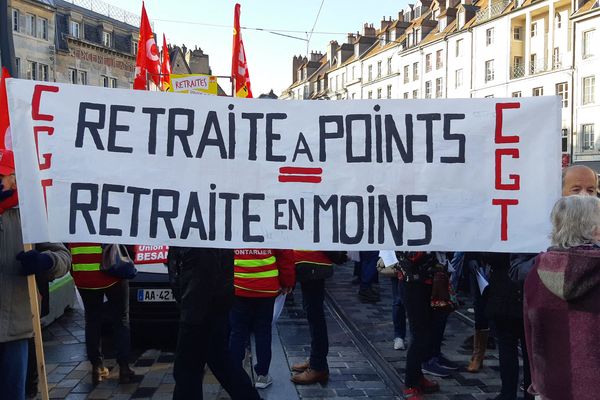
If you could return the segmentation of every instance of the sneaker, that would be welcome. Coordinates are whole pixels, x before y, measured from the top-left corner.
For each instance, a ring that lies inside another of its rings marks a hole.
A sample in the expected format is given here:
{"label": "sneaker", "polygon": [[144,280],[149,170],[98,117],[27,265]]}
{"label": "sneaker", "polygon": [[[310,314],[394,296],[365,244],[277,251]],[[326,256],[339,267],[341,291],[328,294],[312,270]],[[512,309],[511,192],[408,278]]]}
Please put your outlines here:
{"label": "sneaker", "polygon": [[408,400],[424,400],[421,389],[417,387],[408,387],[403,390],[404,398]]}
{"label": "sneaker", "polygon": [[422,369],[423,373],[434,376],[443,378],[450,376],[449,370],[440,366],[437,362],[437,358],[434,357],[422,364]]}
{"label": "sneaker", "polygon": [[396,337],[394,340],[394,342],[393,346],[394,350],[405,350],[405,343],[403,339],[404,338]]}
{"label": "sneaker", "polygon": [[428,393],[428,394],[437,392],[441,389],[440,388],[439,384],[435,381],[430,380],[422,376],[419,382],[419,387],[423,393]]}
{"label": "sneaker", "polygon": [[440,367],[450,370],[457,370],[459,369],[457,365],[453,362],[448,359],[444,356],[440,354],[437,358],[437,362]]}
{"label": "sneaker", "polygon": [[256,378],[255,387],[259,389],[263,389],[266,388],[272,384],[272,378],[271,376],[267,374],[268,375],[258,375]]}

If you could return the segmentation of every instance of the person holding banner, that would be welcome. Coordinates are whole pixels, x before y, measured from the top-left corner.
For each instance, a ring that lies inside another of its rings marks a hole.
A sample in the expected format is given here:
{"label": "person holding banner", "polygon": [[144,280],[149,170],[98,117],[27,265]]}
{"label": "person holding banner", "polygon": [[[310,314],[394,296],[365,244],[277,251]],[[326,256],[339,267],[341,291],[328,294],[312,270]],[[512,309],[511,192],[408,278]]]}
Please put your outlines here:
{"label": "person holding banner", "polygon": [[168,263],[169,276],[175,297],[179,305],[180,315],[179,329],[174,364],[175,389],[173,395],[173,400],[203,400],[203,388],[202,381],[207,364],[221,385],[233,400],[261,400],[257,390],[253,387],[249,377],[240,364],[234,361],[228,347],[229,329],[228,318],[234,298],[234,254],[232,250],[213,248],[194,248],[169,246]]}
{"label": "person holding banner", "polygon": [[235,297],[230,315],[231,330],[229,344],[230,350],[235,361],[241,366],[245,355],[246,346],[250,340],[250,333],[254,334],[256,353],[256,364],[254,368],[256,375],[255,387],[260,389],[268,387],[272,382],[272,377],[268,374],[271,360],[271,338],[273,313],[275,299],[279,293],[289,294],[295,285],[295,274],[293,252],[289,250],[249,249],[235,250],[234,267],[234,275]]}
{"label": "person holding banner", "polygon": [[119,366],[119,383],[126,384],[136,379],[136,375],[129,365],[130,345],[129,314],[129,281],[108,274],[101,269],[103,258],[102,244],[93,243],[71,243],[69,247],[73,258],[73,262],[71,274],[83,302],[85,313],[85,334],[87,355],[92,367],[92,384],[96,385],[109,376],[109,371],[104,365],[104,359],[101,349],[101,334],[104,298],[108,299],[108,308],[110,312],[114,338],[117,354],[117,362]]}
{"label": "person holding banner", "polygon": [[60,243],[42,243],[35,245],[34,250],[23,252],[20,217],[18,208],[18,196],[13,153],[9,150],[0,150],[0,244],[1,248],[0,255],[0,399],[23,400],[25,396],[25,385],[28,357],[28,339],[33,336],[32,314],[28,290],[27,275],[35,274],[46,277],[48,281],[63,276],[68,272],[71,260],[68,250]]}

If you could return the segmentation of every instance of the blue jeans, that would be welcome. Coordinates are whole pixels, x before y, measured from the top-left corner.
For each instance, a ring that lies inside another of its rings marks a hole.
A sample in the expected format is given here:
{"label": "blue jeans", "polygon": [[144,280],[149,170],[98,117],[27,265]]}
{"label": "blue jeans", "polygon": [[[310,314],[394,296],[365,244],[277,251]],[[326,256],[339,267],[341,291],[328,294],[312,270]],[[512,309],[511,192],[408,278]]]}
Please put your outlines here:
{"label": "blue jeans", "polygon": [[372,284],[376,282],[377,278],[377,262],[379,258],[379,251],[359,251],[360,265],[360,288],[365,289],[369,288]]}
{"label": "blue jeans", "polygon": [[27,367],[28,353],[28,339],[23,339],[9,342],[0,343],[0,400],[25,400],[25,384]]}
{"label": "blue jeans", "polygon": [[308,322],[311,339],[311,349],[309,363],[311,368],[317,371],[328,371],[327,357],[329,345],[327,327],[324,311],[324,302],[325,280],[323,279],[309,281],[301,282],[301,286],[303,303],[303,308],[306,313]]}
{"label": "blue jeans", "polygon": [[255,337],[256,359],[257,362],[254,368],[257,375],[267,375],[268,373],[271,360],[272,320],[275,297],[262,298],[236,297],[230,312],[230,333],[229,346],[230,352],[235,362],[241,366],[245,355],[246,344],[249,343],[251,333],[253,332]]}
{"label": "blue jeans", "polygon": [[395,338],[400,338],[405,339],[406,335],[406,314],[404,306],[404,281],[394,277],[391,278],[393,299],[392,315],[394,327],[394,332]]}

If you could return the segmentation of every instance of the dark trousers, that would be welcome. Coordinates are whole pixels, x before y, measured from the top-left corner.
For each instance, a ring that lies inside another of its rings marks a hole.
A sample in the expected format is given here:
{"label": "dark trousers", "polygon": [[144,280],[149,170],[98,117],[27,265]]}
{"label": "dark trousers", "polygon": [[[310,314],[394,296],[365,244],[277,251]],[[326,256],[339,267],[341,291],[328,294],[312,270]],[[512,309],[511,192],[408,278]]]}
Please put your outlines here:
{"label": "dark trousers", "polygon": [[360,265],[360,288],[363,289],[369,288],[372,284],[376,282],[378,273],[377,270],[377,262],[379,258],[379,251],[359,251]]}
{"label": "dark trousers", "polygon": [[317,371],[323,371],[328,370],[327,357],[329,346],[327,328],[324,311],[324,302],[325,280],[323,279],[301,282],[301,286],[303,301],[303,308],[306,313],[311,337],[310,367]]}
{"label": "dark trousers", "polygon": [[468,268],[470,280],[471,295],[474,302],[474,308],[475,330],[484,330],[489,329],[489,320],[485,313],[487,302],[487,289],[482,296],[477,279],[477,270],[479,265],[476,261],[472,260],[468,263]]}
{"label": "dark trousers", "polygon": [[254,333],[256,354],[256,364],[254,368],[257,375],[268,375],[271,358],[271,335],[273,312],[275,297],[260,298],[242,297],[236,297],[233,304],[230,314],[230,330],[229,348],[232,356],[235,362],[242,366],[246,347],[250,340],[250,334]]}
{"label": "dark trousers", "polygon": [[0,400],[21,400],[25,399],[25,383],[27,366],[28,350],[28,338],[14,341],[0,343]]}
{"label": "dark trousers", "polygon": [[408,387],[416,387],[423,376],[421,368],[421,364],[426,361],[431,353],[431,341],[433,325],[433,311],[430,304],[431,300],[432,287],[423,283],[411,282],[405,283],[405,307],[408,317],[411,340],[407,351],[405,385]]}
{"label": "dark trousers", "polygon": [[229,307],[224,306],[216,300],[207,311],[204,317],[200,322],[192,324],[180,322],[177,346],[174,363],[174,376],[176,384],[173,396],[173,400],[203,400],[203,387],[202,382],[205,368],[207,364],[221,385],[227,392],[232,400],[255,400],[260,398],[250,379],[240,363],[234,362],[228,348],[228,329]]}
{"label": "dark trousers", "polygon": [[444,334],[449,314],[448,312],[436,311],[434,310],[432,313],[432,323],[431,338],[430,351],[428,359],[434,357],[440,356],[442,354],[441,349],[442,343],[444,338]]}
{"label": "dark trousers", "polygon": [[400,338],[405,339],[406,335],[406,314],[404,304],[405,291],[404,286],[405,282],[394,277],[390,278],[392,286],[393,301],[392,314],[394,329],[394,334],[396,338]]}
{"label": "dark trousers", "polygon": [[107,288],[101,289],[85,289],[77,288],[80,294],[83,302],[85,313],[85,328],[86,348],[89,361],[95,366],[101,366],[103,363],[103,356],[101,348],[101,332],[103,316],[103,300],[105,295],[108,301],[107,308],[112,326],[114,343],[117,354],[117,361],[119,365],[124,365],[129,364],[130,346],[129,313],[129,285],[127,280],[122,280]]}
{"label": "dark trousers", "polygon": [[[529,363],[525,341],[523,321],[517,318],[505,317],[495,317],[494,322],[497,338],[499,357],[499,363],[502,386],[499,399],[504,400],[516,400],[519,389],[519,364],[518,345],[521,344],[523,363],[523,377],[525,389],[529,387],[531,383],[531,379]],[[533,400],[534,397],[525,392],[525,400]]]}

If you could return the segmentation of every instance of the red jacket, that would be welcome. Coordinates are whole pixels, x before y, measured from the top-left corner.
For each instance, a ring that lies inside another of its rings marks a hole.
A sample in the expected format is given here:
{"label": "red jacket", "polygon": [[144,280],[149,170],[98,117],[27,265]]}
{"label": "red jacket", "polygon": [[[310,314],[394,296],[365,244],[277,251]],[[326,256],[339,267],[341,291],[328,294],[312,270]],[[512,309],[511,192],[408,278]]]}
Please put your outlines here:
{"label": "red jacket", "polygon": [[82,289],[100,289],[109,287],[120,281],[120,279],[109,275],[103,272],[100,267],[102,260],[102,249],[100,244],[96,243],[70,243],[69,247],[72,257],[72,266],[71,273],[76,286]]}
{"label": "red jacket", "polygon": [[241,249],[235,250],[234,263],[234,277],[235,295],[242,297],[274,297],[278,295],[281,288],[286,287],[286,288],[295,286],[295,269],[294,265],[293,252],[289,250],[253,249]]}

